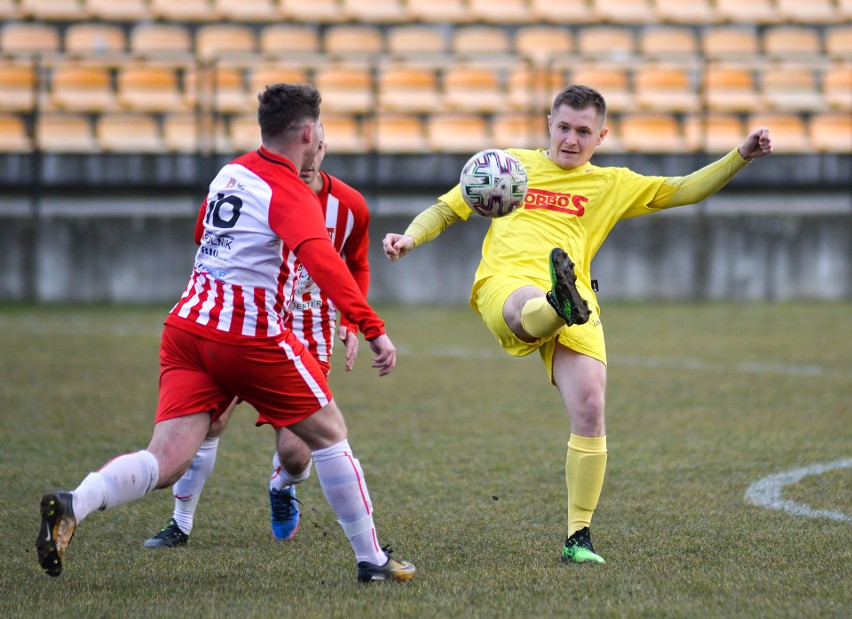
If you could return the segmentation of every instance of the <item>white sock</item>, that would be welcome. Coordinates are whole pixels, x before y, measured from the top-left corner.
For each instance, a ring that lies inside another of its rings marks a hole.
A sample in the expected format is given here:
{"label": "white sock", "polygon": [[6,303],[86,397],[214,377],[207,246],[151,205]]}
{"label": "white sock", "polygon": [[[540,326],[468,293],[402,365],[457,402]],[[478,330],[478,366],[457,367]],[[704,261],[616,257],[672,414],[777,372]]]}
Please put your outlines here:
{"label": "white sock", "polygon": [[175,502],[173,517],[181,531],[187,534],[191,532],[193,526],[194,514],[204,486],[214,468],[218,449],[219,437],[205,438],[200,447],[190,466],[181,478],[173,485],[173,491]]}
{"label": "white sock", "polygon": [[273,469],[269,482],[269,489],[275,491],[280,491],[291,485],[301,483],[309,478],[312,466],[312,460],[309,460],[306,469],[297,475],[293,476],[282,467],[280,463],[280,459],[277,451],[273,457],[272,461]]}
{"label": "white sock", "polygon": [[159,479],[159,468],[155,456],[146,450],[120,456],[110,461],[97,472],[90,473],[73,493],[73,510],[78,523],[92,512],[98,510],[105,510],[140,498],[155,488]]}
{"label": "white sock", "polygon": [[328,448],[313,451],[313,457],[321,486],[328,502],[335,513],[355,552],[357,562],[365,561],[378,565],[384,565],[388,558],[379,545],[372,515],[373,509],[369,494],[359,461],[353,455],[346,439]]}

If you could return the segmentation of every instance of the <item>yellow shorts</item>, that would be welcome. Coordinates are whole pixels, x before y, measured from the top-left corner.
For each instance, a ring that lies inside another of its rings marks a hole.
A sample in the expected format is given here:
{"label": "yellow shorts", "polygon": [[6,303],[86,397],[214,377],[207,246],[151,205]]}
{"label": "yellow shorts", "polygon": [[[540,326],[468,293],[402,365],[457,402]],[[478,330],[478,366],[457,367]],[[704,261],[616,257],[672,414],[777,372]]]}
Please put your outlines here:
{"label": "yellow shorts", "polygon": [[546,292],[550,289],[550,283],[529,278],[521,278],[510,276],[491,276],[477,283],[474,287],[470,303],[474,310],[478,312],[489,330],[508,354],[519,357],[528,355],[538,349],[552,382],[552,361],[556,342],[570,349],[598,360],[607,364],[603,327],[600,318],[600,308],[593,293],[581,288],[580,293],[589,303],[591,314],[588,323],[564,328],[554,337],[530,342],[521,341],[507,325],[503,316],[503,307],[509,296],[516,290],[522,287],[533,285]]}

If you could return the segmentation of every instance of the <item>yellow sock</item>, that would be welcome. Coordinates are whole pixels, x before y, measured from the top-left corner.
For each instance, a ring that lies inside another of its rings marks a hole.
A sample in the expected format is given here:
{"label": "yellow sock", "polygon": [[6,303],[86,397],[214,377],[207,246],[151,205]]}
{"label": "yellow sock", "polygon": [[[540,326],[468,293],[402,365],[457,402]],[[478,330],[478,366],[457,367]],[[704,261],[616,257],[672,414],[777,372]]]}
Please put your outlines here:
{"label": "yellow sock", "polygon": [[583,437],[571,434],[568,446],[566,465],[566,479],[568,490],[568,507],[569,535],[589,525],[603,486],[607,458],[606,437]]}
{"label": "yellow sock", "polygon": [[521,313],[521,322],[525,331],[531,336],[540,339],[550,338],[556,334],[567,325],[564,321],[547,301],[545,297],[536,297],[526,302],[523,307]]}

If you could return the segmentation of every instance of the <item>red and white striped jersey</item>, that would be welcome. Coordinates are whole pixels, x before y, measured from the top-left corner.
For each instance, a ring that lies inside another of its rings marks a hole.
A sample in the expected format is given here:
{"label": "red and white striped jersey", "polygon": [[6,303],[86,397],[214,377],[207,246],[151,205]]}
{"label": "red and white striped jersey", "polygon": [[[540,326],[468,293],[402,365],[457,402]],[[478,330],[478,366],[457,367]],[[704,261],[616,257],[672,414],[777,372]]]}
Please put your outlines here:
{"label": "red and white striped jersey", "polygon": [[[368,260],[369,238],[369,212],[365,199],[358,191],[336,178],[321,172],[323,186],[318,195],[329,236],[335,248],[341,255],[364,296],[368,294],[370,273]],[[317,286],[304,266],[291,253],[288,266],[289,275],[284,287],[286,300],[284,322],[306,346],[311,354],[320,361],[329,362],[336,337],[337,308],[325,293]],[[344,320],[342,324],[349,324]]]}
{"label": "red and white striped jersey", "polygon": [[223,167],[212,182],[196,226],[196,240],[199,244],[192,275],[184,293],[167,318],[167,323],[217,339],[243,344],[246,338],[278,336],[284,329],[283,311],[286,301],[285,286],[294,260],[298,259],[311,269],[315,279],[364,332],[368,338],[384,333],[383,324],[366,302],[357,284],[345,268],[339,254],[331,244],[316,196],[300,177],[292,162],[262,148],[240,157]]}

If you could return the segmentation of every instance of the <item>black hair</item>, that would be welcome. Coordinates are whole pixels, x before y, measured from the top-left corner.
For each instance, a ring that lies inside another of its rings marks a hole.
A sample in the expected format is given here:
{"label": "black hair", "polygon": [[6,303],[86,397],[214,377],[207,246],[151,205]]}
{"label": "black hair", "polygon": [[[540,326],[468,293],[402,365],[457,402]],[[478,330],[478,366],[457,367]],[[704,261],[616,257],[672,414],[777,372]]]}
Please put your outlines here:
{"label": "black hair", "polygon": [[277,83],[267,86],[265,90],[258,95],[258,122],[260,126],[262,141],[267,144],[277,141],[285,132],[308,122],[317,122],[320,112],[321,95],[312,84],[293,84]]}

